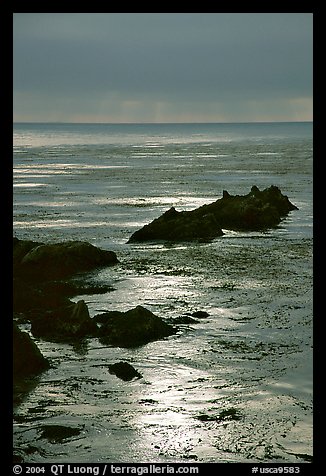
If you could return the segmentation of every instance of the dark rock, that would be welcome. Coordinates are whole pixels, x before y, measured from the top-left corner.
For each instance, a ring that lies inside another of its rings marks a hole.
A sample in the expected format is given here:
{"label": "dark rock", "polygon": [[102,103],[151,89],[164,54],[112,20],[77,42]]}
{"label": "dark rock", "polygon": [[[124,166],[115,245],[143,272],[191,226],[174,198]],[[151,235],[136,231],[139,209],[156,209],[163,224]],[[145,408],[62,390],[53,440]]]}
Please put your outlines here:
{"label": "dark rock", "polygon": [[35,375],[49,368],[49,362],[42,354],[35,343],[31,338],[27,332],[22,332],[14,322],[13,325],[13,370],[14,382],[18,379]]}
{"label": "dark rock", "polygon": [[27,315],[36,310],[52,310],[61,307],[68,306],[72,304],[69,297],[85,294],[101,294],[114,290],[110,285],[99,285],[80,281],[48,281],[40,282],[30,281],[19,277],[13,279],[13,308],[14,312],[25,312]]}
{"label": "dark rock", "polygon": [[207,318],[210,315],[205,311],[196,311],[191,314],[187,314],[173,318],[168,319],[168,322],[172,324],[195,324],[199,323],[199,319]]}
{"label": "dark rock", "polygon": [[20,240],[14,236],[13,241],[13,263],[14,271],[17,266],[19,266],[24,256],[31,250],[37,246],[42,245],[42,243],[29,240]]}
{"label": "dark rock", "polygon": [[100,341],[104,344],[108,344],[123,347],[136,347],[174,334],[176,331],[173,326],[166,323],[160,318],[142,306],[139,306],[126,312],[120,312],[108,318],[105,324],[103,324],[100,330]]}
{"label": "dark rock", "polygon": [[24,312],[28,313],[32,310],[36,309],[43,310],[51,309],[71,304],[69,300],[66,296],[67,292],[60,292],[60,289],[50,289],[48,290],[44,283],[37,284],[34,282],[31,283],[24,279],[18,277],[13,279],[13,308],[14,312]]}
{"label": "dark rock", "polygon": [[90,336],[97,335],[98,328],[95,322],[90,317],[87,306],[83,300],[81,300],[76,303],[71,303],[67,306],[42,312],[36,315],[31,318],[31,332],[36,336],[52,341],[70,341]]}
{"label": "dark rock", "polygon": [[224,190],[222,198],[214,202],[191,211],[178,212],[173,207],[158,218],[134,233],[127,243],[142,241],[165,240],[176,241],[209,241],[223,234],[222,229],[239,230],[262,230],[275,227],[279,224],[282,218],[297,207],[290,202],[287,196],[283,195],[277,186],[272,186],[260,192],[257,186],[253,186],[249,194],[243,196],[237,195],[233,196]]}
{"label": "dark rock", "polygon": [[199,321],[188,315],[183,315],[185,316],[179,316],[175,318],[172,318],[168,321],[175,324],[195,324],[199,322]]}
{"label": "dark rock", "polygon": [[208,241],[223,234],[219,224],[212,213],[197,214],[196,210],[187,212],[185,211],[179,212],[172,208],[163,214],[163,215],[134,233],[129,240],[128,243],[139,241],[153,241],[157,240],[180,241]]}
{"label": "dark rock", "polygon": [[13,308],[15,315],[20,314],[20,319],[26,319],[31,322],[33,335],[53,341],[57,340],[71,341],[85,337],[97,335],[98,328],[95,322],[90,318],[87,307],[84,301],[80,301],[76,304],[68,298],[79,294],[103,293],[113,289],[110,287],[86,282],[84,277],[71,277],[75,274],[85,272],[101,266],[108,266],[118,262],[116,255],[110,251],[104,251],[86,242],[78,241],[47,245],[36,242],[14,238],[14,251]]}
{"label": "dark rock", "polygon": [[124,314],[123,312],[119,311],[108,311],[101,313],[94,316],[93,319],[96,322],[100,324],[105,324],[103,325],[109,324],[110,320],[114,318],[118,318],[123,316]]}
{"label": "dark rock", "polygon": [[208,313],[205,311],[196,311],[191,314],[191,315],[196,318],[201,319],[209,317],[209,313]]}
{"label": "dark rock", "polygon": [[68,439],[80,434],[82,430],[78,428],[74,428],[61,425],[43,425],[41,428],[41,434],[40,438],[45,438],[51,443],[61,443]]}
{"label": "dark rock", "polygon": [[119,378],[125,381],[129,381],[133,379],[134,378],[141,378],[142,376],[132,365],[126,362],[119,362],[109,366],[109,370],[110,374],[114,374],[115,375]]}
{"label": "dark rock", "polygon": [[234,230],[261,230],[275,227],[280,223],[281,219],[291,211],[298,208],[289,201],[287,196],[283,195],[278,187],[272,186],[262,191],[259,190],[257,186],[253,186],[249,194],[242,196],[237,195],[233,196],[224,194],[223,198],[209,205],[205,205],[201,208],[210,210],[214,215],[222,228]]}
{"label": "dark rock", "polygon": [[116,264],[118,261],[116,254],[111,251],[102,250],[86,242],[76,241],[67,242],[52,244],[39,244],[30,248],[25,254],[25,252],[31,245],[32,241],[25,245],[16,239],[14,249],[14,253],[16,256],[14,270],[16,276],[37,280],[51,280],[63,278],[79,273],[92,270],[98,267],[108,266]]}
{"label": "dark rock", "polygon": [[202,422],[205,422],[214,421],[214,422],[219,420],[219,419],[218,415],[213,415],[201,414],[195,417]]}

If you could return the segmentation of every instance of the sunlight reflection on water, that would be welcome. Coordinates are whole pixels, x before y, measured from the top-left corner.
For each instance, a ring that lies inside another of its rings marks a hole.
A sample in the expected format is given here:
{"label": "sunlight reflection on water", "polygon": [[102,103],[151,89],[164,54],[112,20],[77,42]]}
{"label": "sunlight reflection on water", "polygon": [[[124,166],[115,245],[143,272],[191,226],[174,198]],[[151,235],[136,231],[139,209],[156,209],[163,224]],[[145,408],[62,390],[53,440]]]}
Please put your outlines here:
{"label": "sunlight reflection on water", "polygon": [[[36,340],[39,348],[51,361],[52,367],[39,377],[38,383],[16,410],[15,445],[29,461],[41,462],[126,461],[197,462],[222,461],[297,462],[302,460],[298,454],[312,455],[312,366],[311,361],[312,277],[312,153],[310,137],[302,136],[303,129],[297,124],[295,136],[288,136],[279,125],[275,136],[273,126],[263,125],[269,131],[266,137],[258,126],[198,126],[202,131],[168,126],[150,131],[145,126],[123,129],[98,125],[98,136],[79,126],[56,125],[49,133],[26,131],[15,137],[14,178],[14,230],[17,237],[47,242],[79,239],[117,252],[120,264],[88,274],[92,283],[111,285],[116,290],[100,295],[75,296],[74,300],[85,299],[91,316],[106,310],[126,311],[140,304],[171,323],[204,310],[208,315],[188,324],[178,324],[176,335],[133,349],[104,346],[95,338],[73,345]],[[146,243],[125,245],[131,233],[175,205],[178,210],[189,210],[218,199],[226,188],[231,194],[247,194],[254,183],[261,188],[277,184],[299,208],[285,219],[278,228],[264,232],[237,232],[226,230],[224,236],[209,243]],[[53,445],[41,437],[40,427],[45,424],[71,425],[82,430],[77,438]],[[108,365],[120,361],[128,361],[143,375],[141,379],[124,382],[108,372]],[[229,411],[230,419],[220,419],[223,411]],[[258,128],[252,136],[247,131]]]}

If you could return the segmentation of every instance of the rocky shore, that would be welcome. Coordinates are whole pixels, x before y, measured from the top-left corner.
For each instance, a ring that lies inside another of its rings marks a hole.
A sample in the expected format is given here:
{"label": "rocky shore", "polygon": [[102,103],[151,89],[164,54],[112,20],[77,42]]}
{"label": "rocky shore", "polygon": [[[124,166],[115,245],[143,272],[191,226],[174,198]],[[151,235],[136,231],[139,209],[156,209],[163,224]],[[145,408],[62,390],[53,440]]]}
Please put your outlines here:
{"label": "rocky shore", "polygon": [[[299,349],[309,356],[306,337],[309,311],[305,306],[305,245],[294,239],[287,245],[276,231],[261,239],[260,232],[229,239],[218,239],[212,244],[135,246],[123,245],[118,257],[79,241],[47,245],[34,241],[14,239],[14,392],[16,408],[14,414],[15,441],[14,446],[15,462],[40,461],[100,460],[103,456],[124,462],[126,453],[134,443],[135,430],[140,435],[131,458],[155,458],[163,462],[187,460],[212,461],[216,459],[274,461],[308,460],[310,452],[306,449],[297,456],[291,445],[295,438],[307,440],[305,427],[299,426],[308,413],[310,403],[294,390],[291,398],[281,386],[283,382],[293,382],[292,371],[305,359],[295,353]],[[283,369],[288,368],[288,375],[283,376]]]}
{"label": "rocky shore", "polygon": [[[56,342],[74,342],[79,339],[99,337],[101,344],[128,348],[140,346],[155,340],[162,339],[176,333],[176,327],[142,306],[138,306],[125,312],[115,310],[104,312],[91,318],[86,304],[82,299],[76,303],[69,298],[83,294],[97,294],[110,291],[110,286],[103,285],[99,286],[88,281],[85,273],[103,267],[116,265],[119,261],[114,252],[100,249],[86,242],[77,241],[49,244],[13,238],[13,267],[14,353],[14,381],[36,374],[48,368],[49,363],[42,355],[29,335],[18,328],[15,322],[29,322],[31,326],[31,333],[34,337]],[[261,191],[254,185],[249,194],[242,196],[231,196],[225,191],[222,199],[189,212],[177,212],[173,207],[160,217],[136,232],[129,238],[129,243],[136,241],[159,240],[185,241],[212,239],[223,234],[222,228],[229,229],[255,230],[276,227],[289,211],[297,209],[277,187],[273,186]],[[177,323],[194,323],[197,321],[189,316],[182,316]]]}
{"label": "rocky shore", "polygon": [[111,251],[105,251],[84,242],[72,242],[47,245],[36,242],[14,238],[13,242],[14,270],[13,291],[14,329],[13,340],[14,362],[14,383],[23,378],[34,375],[49,368],[49,362],[45,359],[28,333],[20,330],[16,323],[29,322],[31,326],[31,334],[35,337],[55,342],[64,342],[73,343],[80,339],[97,337],[106,344],[124,347],[135,347],[151,341],[169,336],[175,332],[175,328],[142,306],[138,306],[124,313],[117,311],[106,312],[91,318],[86,304],[82,299],[75,303],[69,299],[81,293],[95,294],[110,291],[110,286],[95,286],[87,281],[86,272],[102,267],[116,265],[118,261],[116,254]]}

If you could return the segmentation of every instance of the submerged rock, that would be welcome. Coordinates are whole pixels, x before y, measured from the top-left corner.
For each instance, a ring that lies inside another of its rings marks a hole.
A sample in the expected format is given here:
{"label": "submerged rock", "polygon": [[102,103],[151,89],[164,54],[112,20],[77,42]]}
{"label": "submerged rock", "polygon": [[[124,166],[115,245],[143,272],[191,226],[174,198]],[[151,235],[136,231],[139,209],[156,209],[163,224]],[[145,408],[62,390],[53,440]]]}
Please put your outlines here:
{"label": "submerged rock", "polygon": [[272,186],[260,192],[257,186],[253,186],[250,192],[243,196],[237,195],[231,196],[227,191],[223,191],[223,197],[215,202],[200,207],[194,210],[178,212],[173,207],[158,218],[134,233],[127,242],[166,240],[175,241],[209,241],[224,234],[222,229],[253,231],[276,227],[284,216],[298,208],[290,202],[287,196],[283,195],[277,186]]}
{"label": "submerged rock", "polygon": [[119,378],[125,381],[129,381],[135,378],[141,378],[142,376],[132,365],[126,362],[119,362],[109,366],[109,370],[110,374],[114,374],[115,375]]}
{"label": "submerged rock", "polygon": [[46,370],[50,367],[48,360],[43,356],[36,344],[31,338],[27,332],[21,331],[15,323],[13,323],[13,372],[14,382],[18,379],[35,375]]}
{"label": "submerged rock", "polygon": [[41,434],[40,438],[46,439],[51,443],[59,443],[66,442],[64,441],[80,434],[82,430],[78,428],[76,428],[60,425],[43,425],[41,428]]}
{"label": "submerged rock", "polygon": [[182,316],[177,317],[173,318],[170,318],[169,321],[170,322],[174,324],[195,324],[200,322],[196,319],[195,319],[188,315],[184,315]]}
{"label": "submerged rock", "polygon": [[191,315],[196,318],[201,319],[203,319],[209,317],[209,313],[205,311],[196,311],[191,314]]}
{"label": "submerged rock", "polygon": [[105,313],[107,317],[100,330],[100,339],[101,343],[122,347],[135,347],[146,344],[146,343],[167,337],[177,332],[174,327],[166,323],[160,318],[142,306],[138,306],[126,312],[121,312],[115,311],[114,314]]}

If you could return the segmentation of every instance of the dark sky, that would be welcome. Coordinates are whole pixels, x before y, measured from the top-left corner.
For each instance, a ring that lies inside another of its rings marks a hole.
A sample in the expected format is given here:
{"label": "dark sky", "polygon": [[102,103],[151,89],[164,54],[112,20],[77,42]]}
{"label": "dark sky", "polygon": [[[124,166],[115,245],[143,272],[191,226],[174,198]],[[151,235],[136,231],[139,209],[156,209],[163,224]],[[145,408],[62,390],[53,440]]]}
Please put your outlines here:
{"label": "dark sky", "polygon": [[14,121],[119,122],[220,122],[312,120],[312,13],[60,13],[16,13],[14,19]]}

